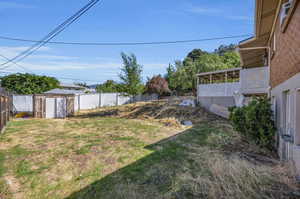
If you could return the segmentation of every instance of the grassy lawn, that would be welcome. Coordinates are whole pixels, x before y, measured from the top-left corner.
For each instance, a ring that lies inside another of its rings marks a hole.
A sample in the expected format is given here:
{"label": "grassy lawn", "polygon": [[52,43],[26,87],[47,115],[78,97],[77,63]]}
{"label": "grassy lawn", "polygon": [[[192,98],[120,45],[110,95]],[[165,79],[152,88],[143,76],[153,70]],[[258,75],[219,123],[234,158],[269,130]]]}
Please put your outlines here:
{"label": "grassy lawn", "polygon": [[288,175],[285,167],[279,164],[270,152],[260,149],[248,142],[243,141],[227,122],[198,110],[199,117],[193,120],[193,114],[187,114],[187,118],[197,122],[192,128],[185,128],[178,125],[174,118],[178,118],[181,114],[176,115],[178,108],[162,108],[163,104],[143,104],[135,106],[126,106],[119,108],[109,108],[83,113],[76,117],[63,120],[15,120],[9,123],[5,132],[0,137],[0,198],[28,198],[33,199],[54,198],[115,199],[167,198],[165,199],[199,198],[294,198],[290,193],[294,190],[292,181]]}

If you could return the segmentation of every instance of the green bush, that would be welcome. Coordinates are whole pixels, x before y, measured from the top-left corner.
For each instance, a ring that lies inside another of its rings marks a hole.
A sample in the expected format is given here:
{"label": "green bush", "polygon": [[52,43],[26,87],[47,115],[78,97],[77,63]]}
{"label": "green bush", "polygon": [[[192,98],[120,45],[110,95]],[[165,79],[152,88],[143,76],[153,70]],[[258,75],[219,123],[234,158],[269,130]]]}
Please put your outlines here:
{"label": "green bush", "polygon": [[266,147],[270,149],[274,149],[274,139],[276,130],[275,125],[273,118],[273,112],[271,109],[271,105],[270,101],[266,98],[256,98],[250,102],[248,106],[240,107],[234,107],[229,109],[230,113],[230,119],[232,122],[235,129],[245,136],[255,141],[259,146]]}

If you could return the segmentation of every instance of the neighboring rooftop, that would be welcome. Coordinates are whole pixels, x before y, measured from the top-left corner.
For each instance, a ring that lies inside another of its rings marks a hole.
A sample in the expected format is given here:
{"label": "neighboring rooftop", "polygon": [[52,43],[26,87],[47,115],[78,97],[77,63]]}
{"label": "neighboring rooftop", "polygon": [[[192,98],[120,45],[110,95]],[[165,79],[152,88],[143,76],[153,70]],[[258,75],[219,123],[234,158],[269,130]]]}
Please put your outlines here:
{"label": "neighboring rooftop", "polygon": [[63,89],[55,88],[57,89],[53,89],[44,93],[49,94],[76,94],[74,95],[78,94],[76,95],[81,94],[85,94],[85,90],[80,90],[76,89],[78,90],[72,89]]}
{"label": "neighboring rooftop", "polygon": [[82,90],[86,88],[81,86],[80,86],[70,83],[60,83],[60,87],[62,88],[69,89],[75,89],[76,90],[81,89]]}

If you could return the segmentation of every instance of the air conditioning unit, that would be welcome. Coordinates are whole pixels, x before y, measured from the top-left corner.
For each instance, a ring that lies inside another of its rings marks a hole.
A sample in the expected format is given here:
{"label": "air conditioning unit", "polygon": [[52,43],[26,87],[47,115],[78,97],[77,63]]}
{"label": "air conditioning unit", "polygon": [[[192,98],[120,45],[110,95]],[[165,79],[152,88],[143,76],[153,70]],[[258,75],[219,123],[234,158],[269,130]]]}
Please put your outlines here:
{"label": "air conditioning unit", "polygon": [[289,0],[289,1],[283,4],[281,9],[280,18],[280,24],[284,24],[283,23],[288,14],[294,0]]}

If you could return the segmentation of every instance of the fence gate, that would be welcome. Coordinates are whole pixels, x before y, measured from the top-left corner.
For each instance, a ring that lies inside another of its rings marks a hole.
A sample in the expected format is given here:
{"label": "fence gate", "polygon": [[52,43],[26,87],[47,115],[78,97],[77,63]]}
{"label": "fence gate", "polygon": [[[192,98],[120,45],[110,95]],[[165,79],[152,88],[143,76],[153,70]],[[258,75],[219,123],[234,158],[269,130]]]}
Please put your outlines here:
{"label": "fence gate", "polygon": [[55,98],[46,98],[46,118],[55,118]]}
{"label": "fence gate", "polygon": [[37,118],[45,118],[45,112],[46,114],[45,108],[46,110],[45,106],[46,106],[45,100],[45,96],[37,95],[35,95],[33,101],[33,109],[34,117]]}
{"label": "fence gate", "polygon": [[56,107],[55,105],[56,111],[56,118],[66,118],[67,116],[67,105],[66,98],[55,98],[56,102]]}
{"label": "fence gate", "polygon": [[51,118],[65,118],[67,115],[66,98],[46,98],[46,118],[50,119]]}

